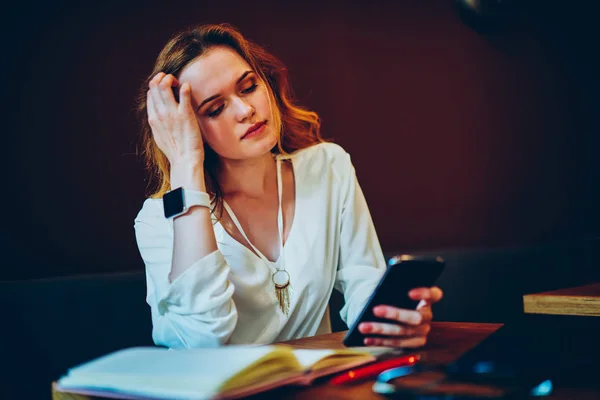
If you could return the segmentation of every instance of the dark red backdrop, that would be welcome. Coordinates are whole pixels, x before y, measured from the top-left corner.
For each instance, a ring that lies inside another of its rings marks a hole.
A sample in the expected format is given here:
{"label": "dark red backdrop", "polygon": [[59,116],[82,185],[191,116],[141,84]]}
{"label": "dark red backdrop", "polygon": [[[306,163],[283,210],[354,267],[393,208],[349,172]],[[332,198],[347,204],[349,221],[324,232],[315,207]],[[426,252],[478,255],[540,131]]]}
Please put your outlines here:
{"label": "dark red backdrop", "polygon": [[298,101],[321,114],[324,135],[345,147],[352,157],[384,248],[404,249],[520,245],[599,235],[600,229],[597,152],[599,124],[595,116],[599,84],[595,59],[597,29],[591,25],[592,15],[588,2],[528,2],[509,27],[488,35],[479,34],[459,20],[453,0],[356,2],[351,4],[228,1],[224,2],[110,2],[91,7],[62,2],[40,5],[13,5],[8,11],[10,35],[5,37],[3,82],[9,96],[5,96],[5,178],[3,246],[4,264],[0,280],[83,273],[142,269],[134,238],[133,220],[145,196],[144,170],[134,151],[138,125],[133,114],[133,101],[138,88],[167,37],[183,26],[203,22],[231,22],[250,38],[265,46],[288,65]]}

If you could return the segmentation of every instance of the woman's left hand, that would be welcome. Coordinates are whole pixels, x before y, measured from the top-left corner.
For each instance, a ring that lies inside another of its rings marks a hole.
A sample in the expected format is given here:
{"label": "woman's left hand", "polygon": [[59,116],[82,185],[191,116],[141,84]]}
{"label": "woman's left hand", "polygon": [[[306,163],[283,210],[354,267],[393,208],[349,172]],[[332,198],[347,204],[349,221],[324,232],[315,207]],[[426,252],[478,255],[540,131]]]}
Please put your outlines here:
{"label": "woman's left hand", "polygon": [[416,310],[402,309],[386,305],[377,305],[373,310],[375,316],[390,320],[390,323],[376,322],[364,322],[359,325],[359,331],[365,335],[376,335],[379,337],[365,337],[364,344],[368,346],[378,346],[412,348],[423,347],[426,343],[428,334],[431,328],[430,323],[433,317],[431,305],[441,300],[443,293],[441,289],[437,287],[429,288],[416,288],[409,291],[409,297],[414,300],[421,300]]}

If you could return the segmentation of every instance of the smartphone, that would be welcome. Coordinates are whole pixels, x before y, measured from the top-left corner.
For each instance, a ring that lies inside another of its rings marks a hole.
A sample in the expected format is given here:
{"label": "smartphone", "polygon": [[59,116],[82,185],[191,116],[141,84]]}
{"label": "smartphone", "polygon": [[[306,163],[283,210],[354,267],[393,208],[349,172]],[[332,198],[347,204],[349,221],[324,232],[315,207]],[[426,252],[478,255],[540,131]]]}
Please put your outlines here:
{"label": "smartphone", "polygon": [[[343,343],[347,346],[364,346],[364,336],[358,329],[359,324],[363,322],[391,322],[388,320],[374,316],[373,308],[378,305],[388,305],[405,309],[416,309],[419,301],[411,300],[407,293],[412,289],[422,287],[432,287],[442,272],[446,262],[440,257],[404,255],[394,256],[389,260],[387,270],[375,289],[358,317],[344,338]],[[377,337],[377,335],[366,335],[370,337]]]}

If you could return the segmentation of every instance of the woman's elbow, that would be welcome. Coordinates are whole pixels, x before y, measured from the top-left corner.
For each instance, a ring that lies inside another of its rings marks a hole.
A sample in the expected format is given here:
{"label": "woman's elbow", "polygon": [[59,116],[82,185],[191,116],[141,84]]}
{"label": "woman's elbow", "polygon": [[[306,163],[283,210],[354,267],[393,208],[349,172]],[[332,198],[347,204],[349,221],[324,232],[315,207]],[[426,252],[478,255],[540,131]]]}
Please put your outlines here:
{"label": "woman's elbow", "polygon": [[209,321],[199,317],[189,315],[185,316],[177,315],[177,316],[167,313],[154,323],[152,336],[155,344],[172,348],[190,348],[219,347],[228,344],[237,324],[238,316],[235,306],[232,304],[230,310],[226,313],[218,317],[211,317]]}

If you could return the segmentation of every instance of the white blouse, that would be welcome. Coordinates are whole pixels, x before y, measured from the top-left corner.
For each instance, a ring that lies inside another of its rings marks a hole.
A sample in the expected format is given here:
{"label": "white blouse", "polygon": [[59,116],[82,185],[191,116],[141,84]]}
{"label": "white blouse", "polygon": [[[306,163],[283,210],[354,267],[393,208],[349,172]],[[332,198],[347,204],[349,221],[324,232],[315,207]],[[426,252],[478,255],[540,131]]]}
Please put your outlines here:
{"label": "white blouse", "polygon": [[331,332],[328,304],[333,288],[344,293],[345,304],[339,315],[349,326],[354,322],[385,270],[385,262],[369,211],[349,156],[340,146],[332,143],[321,143],[284,157],[291,160],[294,172],[296,201],[294,218],[283,251],[293,290],[288,317],[282,312],[276,297],[272,279],[272,270],[253,252],[230,236],[218,221],[214,226],[218,250],[198,260],[171,283],[168,278],[171,267],[173,248],[173,221],[164,218],[162,199],[147,199],[135,220],[136,240],[146,267],[147,301],[151,308],[153,327],[153,339],[156,344],[173,348],[218,346],[225,344],[264,344]]}

